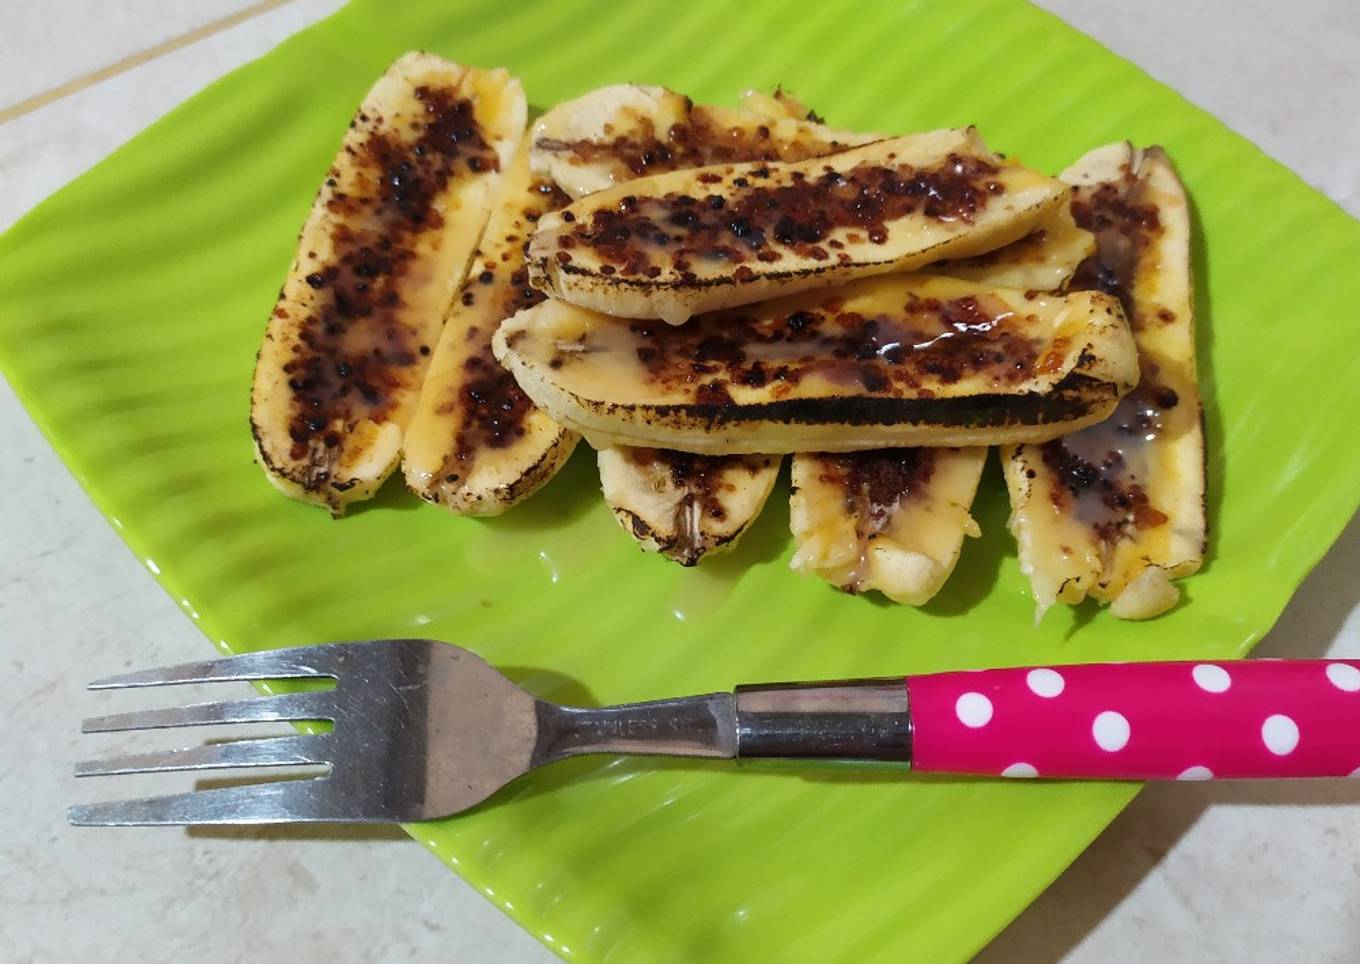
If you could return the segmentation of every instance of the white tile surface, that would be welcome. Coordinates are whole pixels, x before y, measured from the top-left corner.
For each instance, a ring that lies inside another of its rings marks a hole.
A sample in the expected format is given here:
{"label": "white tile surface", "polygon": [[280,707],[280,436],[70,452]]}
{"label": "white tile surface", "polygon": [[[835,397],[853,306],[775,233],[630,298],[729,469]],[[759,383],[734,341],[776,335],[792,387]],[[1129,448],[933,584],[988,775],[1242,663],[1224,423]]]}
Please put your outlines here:
{"label": "white tile surface", "polygon": [[[342,0],[295,0],[190,46],[182,48],[0,126],[0,231],[32,206],[89,167],[197,90],[238,66],[267,52],[281,40],[344,5]],[[165,0],[144,0],[144,5],[177,8],[182,5]],[[0,102],[10,101],[7,91],[0,86]],[[117,34],[124,20],[112,29]]]}
{"label": "white tile surface", "polygon": [[[300,961],[428,960],[543,961],[550,955],[423,851],[402,837],[257,835],[239,840],[167,830],[75,831],[65,825],[62,808],[85,791],[66,776],[67,764],[90,749],[75,736],[75,721],[94,705],[68,667],[151,665],[201,656],[204,642],[102,521],[4,387],[0,402],[0,593],[0,700],[10,724],[0,730],[0,946],[4,959],[43,961],[185,960],[223,962],[288,954]],[[984,961],[1354,961],[1360,958],[1360,788],[1357,784],[1179,785],[1148,790],[983,956]],[[1243,4],[1045,0],[1048,6],[1223,118],[1356,213],[1360,213],[1360,7],[1352,0]],[[0,127],[0,228],[191,92],[339,5],[335,0],[299,0]],[[62,7],[84,15],[50,33],[15,2],[0,8],[0,106],[30,96],[40,74],[49,87],[170,37],[171,24],[194,26],[246,5],[236,0],[189,5],[163,0],[68,2]],[[1272,655],[1360,654],[1360,522],[1354,524],[1306,584],[1261,652]],[[80,69],[53,62],[64,44],[81,51]],[[135,13],[150,11],[151,33]]]}
{"label": "white tile surface", "polygon": [[0,5],[0,110],[150,49],[159,44],[251,7],[257,0],[77,0],[54,2],[23,2],[8,0]]}

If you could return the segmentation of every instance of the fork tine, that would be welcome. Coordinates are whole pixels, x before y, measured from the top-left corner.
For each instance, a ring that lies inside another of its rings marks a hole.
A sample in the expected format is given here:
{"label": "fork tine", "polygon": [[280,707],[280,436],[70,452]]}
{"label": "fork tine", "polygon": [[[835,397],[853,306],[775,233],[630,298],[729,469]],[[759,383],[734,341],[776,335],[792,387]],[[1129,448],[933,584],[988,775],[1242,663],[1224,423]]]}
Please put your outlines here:
{"label": "fork tine", "polygon": [[320,691],[227,701],[201,703],[150,710],[119,713],[89,718],[82,722],[81,731],[87,733],[200,725],[269,721],[334,720],[336,702],[333,691]]}
{"label": "fork tine", "polygon": [[317,646],[262,651],[213,660],[187,663],[112,676],[89,683],[87,689],[96,690],[130,687],[140,687],[226,681],[272,679],[290,679],[334,676],[339,664],[338,651],[344,644],[328,644]]}
{"label": "fork tine", "polygon": [[127,755],[108,759],[84,761],[76,764],[75,775],[79,777],[185,770],[222,769],[241,767],[302,765],[331,762],[329,743],[324,735],[298,735],[206,745],[174,750]]}
{"label": "fork tine", "polygon": [[214,788],[173,795],[74,806],[67,810],[68,821],[74,826],[130,826],[208,824],[263,824],[308,821],[338,821],[346,819],[335,812],[327,777],[281,782]]}

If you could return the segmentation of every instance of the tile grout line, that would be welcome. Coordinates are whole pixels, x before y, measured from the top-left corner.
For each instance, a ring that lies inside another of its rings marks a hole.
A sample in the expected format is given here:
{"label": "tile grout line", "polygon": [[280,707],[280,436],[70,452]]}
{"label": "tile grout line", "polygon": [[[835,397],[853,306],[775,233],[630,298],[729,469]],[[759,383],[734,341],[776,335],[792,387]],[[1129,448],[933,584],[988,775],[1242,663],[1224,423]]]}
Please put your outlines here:
{"label": "tile grout line", "polygon": [[0,110],[0,125],[8,122],[170,53],[240,24],[256,16],[288,4],[293,0],[262,0],[250,6],[124,58],[112,64],[81,76]]}

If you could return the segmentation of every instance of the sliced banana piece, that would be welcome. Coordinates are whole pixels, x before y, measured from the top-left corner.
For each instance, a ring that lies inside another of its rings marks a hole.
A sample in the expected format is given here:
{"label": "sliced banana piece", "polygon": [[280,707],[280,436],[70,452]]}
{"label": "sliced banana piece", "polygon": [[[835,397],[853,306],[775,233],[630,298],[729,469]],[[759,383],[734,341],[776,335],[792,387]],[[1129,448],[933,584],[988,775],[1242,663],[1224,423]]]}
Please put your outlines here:
{"label": "sliced banana piece", "polygon": [[534,285],[567,302],[620,317],[658,319],[679,325],[695,314],[754,302],[866,276],[910,270],[935,261],[981,254],[1022,238],[1066,202],[1068,186],[990,152],[972,128],[940,131],[888,139],[807,161],[724,164],[651,176],[598,191],[541,220],[529,247],[530,278]]}
{"label": "sliced banana piece", "polygon": [[274,307],[257,361],[251,399],[251,423],[258,456],[270,481],[288,496],[327,506],[338,516],[349,502],[370,498],[397,465],[404,434],[448,306],[483,227],[503,167],[508,164],[526,125],[526,102],[519,82],[503,70],[466,68],[426,53],[401,57],[367,94],[328,173],[300,235],[298,253]]}
{"label": "sliced banana piece", "polygon": [[682,327],[613,318],[550,299],[505,321],[496,334],[492,349],[530,397],[561,423],[582,433],[596,448],[627,445],[719,454],[837,451],[928,445],[968,445],[1047,440],[1104,418],[1139,378],[1135,345],[1116,299],[1095,291],[1056,296],[987,287],[944,277],[903,275],[871,279],[699,318]]}
{"label": "sliced banana piece", "polygon": [[535,173],[550,179],[575,199],[639,177],[688,168],[741,161],[791,161],[820,156],[879,139],[879,135],[839,132],[804,117],[790,117],[781,110],[775,118],[747,109],[696,105],[687,97],[661,87],[623,84],[603,87],[550,109],[534,124],[531,165]]}
{"label": "sliced banana piece", "polygon": [[920,270],[928,273],[945,275],[989,285],[1041,291],[1057,291],[1067,284],[1083,261],[1096,252],[1096,242],[1094,234],[1076,225],[1069,206],[1063,206],[1053,212],[1032,232],[1019,240],[990,252],[969,258],[937,262]]}
{"label": "sliced banana piece", "polygon": [[1100,249],[1078,271],[1072,286],[1108,291],[1123,300],[1141,356],[1141,382],[1106,421],[1047,444],[1017,446],[1002,452],[1012,509],[1011,528],[1017,537],[1021,568],[1030,579],[1039,615],[1056,601],[1075,605],[1088,595],[1108,604],[1118,618],[1141,619],[1158,615],[1175,605],[1180,593],[1170,580],[1197,572],[1205,552],[1205,455],[1200,402],[1196,379],[1188,201],[1172,165],[1160,148],[1137,150],[1124,142],[1100,148],[1078,161],[1062,177],[1076,186],[1071,206],[1078,224],[1094,232]]}
{"label": "sliced banana piece", "polygon": [[504,175],[500,193],[463,287],[452,303],[405,438],[403,468],[408,487],[420,497],[462,515],[496,516],[539,490],[564,464],[580,438],[534,405],[491,353],[491,338],[502,320],[543,300],[544,295],[528,285],[523,255],[529,233],[540,216],[565,205],[569,199],[554,185],[530,173],[528,163],[530,139],[526,136]]}
{"label": "sliced banana piece", "polygon": [[850,593],[878,590],[894,601],[918,606],[927,603],[947,581],[959,557],[965,535],[977,537],[981,532],[969,512],[985,462],[987,447],[883,449],[868,452],[799,454],[793,457],[790,523],[795,541],[792,569],[816,575]]}
{"label": "sliced banana piece", "polygon": [[620,525],[645,549],[657,552],[685,566],[693,566],[708,554],[730,550],[764,506],[777,477],[781,456],[761,455],[704,456],[649,448],[604,448],[597,454],[604,496]]}

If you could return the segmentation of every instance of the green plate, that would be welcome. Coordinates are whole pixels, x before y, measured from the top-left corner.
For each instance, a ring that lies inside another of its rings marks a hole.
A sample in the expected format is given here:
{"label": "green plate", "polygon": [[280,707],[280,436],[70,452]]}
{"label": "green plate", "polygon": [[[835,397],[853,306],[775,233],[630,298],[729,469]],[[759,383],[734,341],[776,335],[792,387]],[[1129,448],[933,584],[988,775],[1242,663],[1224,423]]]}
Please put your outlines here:
{"label": "green plate", "polygon": [[[1350,417],[1360,409],[1360,225],[1210,117],[1047,14],[1015,2],[919,2],[786,4],[414,2],[357,2],[202,92],[30,214],[0,240],[0,365],[40,426],[109,520],[213,642],[229,652],[336,638],[417,634],[446,638],[473,648],[548,698],[617,701],[731,687],[737,681],[889,674],[1039,661],[1240,656],[1264,633],[1356,507],[1360,461]],[[841,127],[897,131],[976,122],[994,147],[1055,171],[1090,147],[1121,137],[1168,147],[1196,201],[1201,361],[1211,459],[1212,554],[1177,610],[1150,624],[1123,624],[1091,608],[1052,612],[1038,630],[1008,535],[999,473],[989,469],[976,512],[987,536],[969,545],[946,591],[922,612],[842,595],[790,572],[783,488],[735,554],[691,572],[637,551],[600,502],[590,452],[580,451],[547,491],[498,521],[458,520],[392,486],[343,522],[277,496],[252,462],[246,405],[254,351],[317,184],[359,97],[397,54],[419,46],[471,64],[511,67],[540,107],[608,82],[643,80],[730,104],[742,89],[786,83]],[[469,816],[410,831],[561,956],[586,960],[953,960],[971,955],[1042,889],[1136,792],[1131,786],[1010,784],[846,771],[747,771],[727,766],[592,759],[559,765],[523,781]]]}

